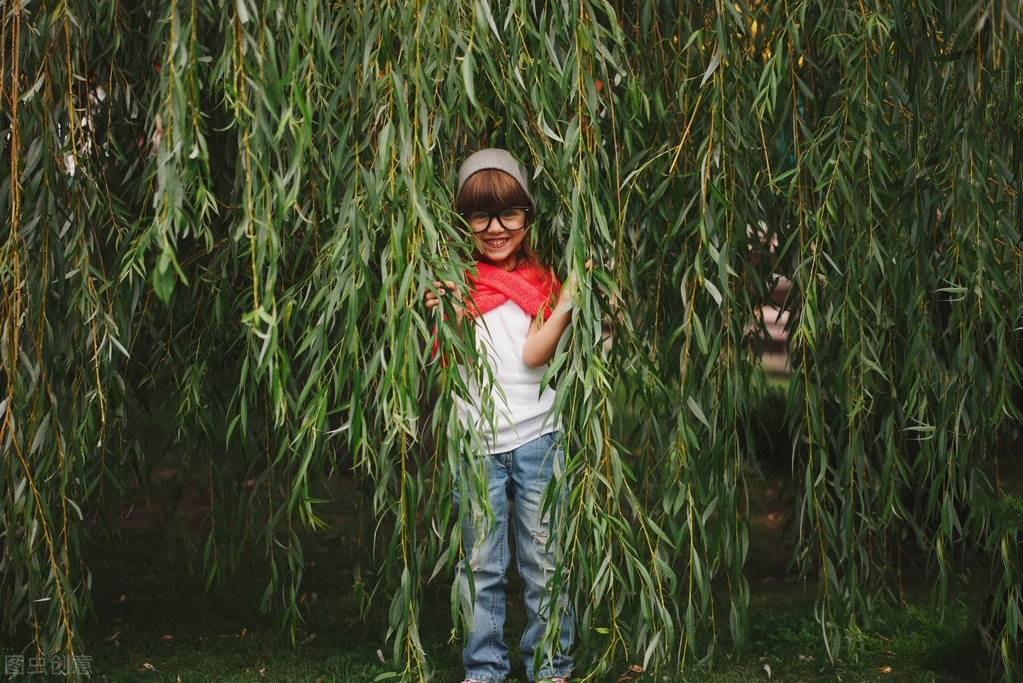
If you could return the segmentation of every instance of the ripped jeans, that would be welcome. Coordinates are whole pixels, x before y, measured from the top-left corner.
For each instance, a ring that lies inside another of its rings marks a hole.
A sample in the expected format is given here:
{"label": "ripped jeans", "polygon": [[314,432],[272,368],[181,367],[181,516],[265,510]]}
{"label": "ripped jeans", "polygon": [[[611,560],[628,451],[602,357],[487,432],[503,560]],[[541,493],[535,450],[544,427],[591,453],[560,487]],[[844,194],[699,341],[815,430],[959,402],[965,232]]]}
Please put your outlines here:
{"label": "ripped jeans", "polygon": [[[568,653],[574,639],[574,617],[563,578],[556,583],[561,588],[553,601],[550,582],[554,575],[559,550],[551,540],[551,513],[543,514],[546,489],[556,470],[561,474],[564,469],[564,454],[559,431],[542,436],[509,452],[485,456],[478,464],[486,470],[490,515],[478,500],[470,500],[471,507],[462,511],[462,541],[469,558],[459,566],[458,579],[461,598],[469,628],[463,653],[466,678],[482,681],[503,681],[510,673],[509,648],[504,641],[507,576],[510,561],[509,524],[514,538],[518,572],[524,584],[524,599],[527,622],[519,645],[529,680],[570,675],[573,662]],[[552,610],[556,610],[559,629],[555,644],[545,637]],[[470,475],[463,489],[474,498],[474,477]],[[554,507],[555,515],[567,497],[562,490]],[[534,671],[534,655],[540,647],[539,670]]]}

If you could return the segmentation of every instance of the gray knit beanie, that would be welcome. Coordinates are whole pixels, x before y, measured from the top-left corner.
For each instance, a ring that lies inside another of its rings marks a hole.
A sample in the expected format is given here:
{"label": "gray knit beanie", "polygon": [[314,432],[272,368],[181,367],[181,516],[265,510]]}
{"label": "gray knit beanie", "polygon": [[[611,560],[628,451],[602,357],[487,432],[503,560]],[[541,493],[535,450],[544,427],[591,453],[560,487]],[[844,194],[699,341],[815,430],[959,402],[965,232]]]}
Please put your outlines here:
{"label": "gray knit beanie", "polygon": [[479,171],[490,169],[499,170],[511,176],[522,188],[529,199],[531,207],[535,212],[536,205],[529,188],[526,170],[507,150],[496,148],[487,148],[475,152],[465,159],[459,170],[456,197],[461,191],[468,178]]}

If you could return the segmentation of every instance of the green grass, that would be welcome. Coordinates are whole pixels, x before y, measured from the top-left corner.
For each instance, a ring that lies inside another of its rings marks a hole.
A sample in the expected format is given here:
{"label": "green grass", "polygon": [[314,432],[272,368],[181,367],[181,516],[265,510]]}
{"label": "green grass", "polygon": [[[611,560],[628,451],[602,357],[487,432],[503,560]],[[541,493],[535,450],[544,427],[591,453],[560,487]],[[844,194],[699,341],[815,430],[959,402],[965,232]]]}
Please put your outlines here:
{"label": "green grass", "polygon": [[[94,573],[94,611],[86,636],[93,681],[216,682],[265,681],[327,683],[397,680],[383,614],[384,599],[364,620],[359,618],[359,597],[352,572],[353,556],[342,538],[326,535],[310,538],[306,553],[310,564],[304,585],[305,622],[293,634],[281,631],[275,617],[259,613],[258,605],[265,582],[261,561],[243,562],[232,581],[205,594],[200,576],[161,532],[153,530],[122,532],[119,542],[93,546],[88,558]],[[966,608],[944,619],[914,606],[880,613],[872,630],[855,634],[856,654],[847,664],[831,666],[812,614],[814,588],[777,579],[754,579],[749,647],[742,657],[731,656],[722,643],[711,667],[693,665],[684,672],[660,670],[656,674],[635,670],[637,662],[624,660],[593,681],[631,683],[786,681],[978,681],[982,654]],[[446,585],[430,588],[423,633],[435,681],[460,681],[462,676],[459,647],[452,639]],[[517,642],[514,619],[510,624],[509,642]],[[525,679],[520,666],[513,671],[521,682]]]}
{"label": "green grass", "polygon": [[[85,559],[93,574],[94,611],[86,625],[85,639],[94,681],[212,682],[225,683],[248,681],[368,683],[398,679],[386,621],[387,596],[379,594],[367,608],[365,588],[378,570],[361,529],[369,523],[360,517],[356,492],[342,487],[329,508],[332,531],[304,536],[306,568],[302,584],[303,623],[292,632],[282,631],[277,615],[262,614],[258,607],[268,578],[265,560],[256,552],[239,560],[236,571],[206,592],[196,549],[204,535],[193,529],[202,516],[182,520],[179,507],[142,506],[118,524],[115,539],[97,540],[85,550]],[[987,653],[983,651],[967,594],[984,590],[980,585],[964,591],[964,604],[939,615],[926,608],[928,587],[906,578],[906,606],[898,609],[877,607],[870,627],[848,634],[853,653],[842,653],[841,664],[832,666],[813,612],[816,586],[786,577],[791,549],[791,486],[785,474],[768,474],[756,481],[750,513],[750,558],[746,566],[751,589],[748,644],[741,656],[731,653],[728,642],[719,642],[712,666],[690,665],[684,670],[638,671],[638,657],[620,659],[603,675],[590,677],[596,683],[638,683],[787,681],[928,681],[949,683],[988,680]],[[434,681],[461,681],[460,646],[452,637],[448,585],[443,576],[424,590],[423,640]],[[510,598],[508,643],[517,644],[521,607],[513,582]],[[579,678],[589,672],[585,662],[593,656],[584,649],[577,653]],[[526,680],[520,663],[513,671],[519,682]]]}

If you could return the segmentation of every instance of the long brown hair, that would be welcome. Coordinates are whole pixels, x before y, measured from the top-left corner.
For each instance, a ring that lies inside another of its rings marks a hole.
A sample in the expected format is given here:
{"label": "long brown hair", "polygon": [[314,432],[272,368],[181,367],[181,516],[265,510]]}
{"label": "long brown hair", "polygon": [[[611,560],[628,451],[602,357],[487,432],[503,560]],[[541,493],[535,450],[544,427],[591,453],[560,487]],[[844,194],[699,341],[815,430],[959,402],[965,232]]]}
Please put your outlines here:
{"label": "long brown hair", "polygon": [[[495,169],[484,169],[470,176],[465,182],[455,201],[455,210],[461,214],[479,210],[492,211],[512,206],[522,206],[531,207],[526,217],[526,231],[533,224],[535,211],[530,197],[514,178],[506,173]],[[529,244],[529,234],[523,240],[518,254],[520,262],[541,265],[538,258]],[[480,258],[479,253],[473,253],[475,257]]]}

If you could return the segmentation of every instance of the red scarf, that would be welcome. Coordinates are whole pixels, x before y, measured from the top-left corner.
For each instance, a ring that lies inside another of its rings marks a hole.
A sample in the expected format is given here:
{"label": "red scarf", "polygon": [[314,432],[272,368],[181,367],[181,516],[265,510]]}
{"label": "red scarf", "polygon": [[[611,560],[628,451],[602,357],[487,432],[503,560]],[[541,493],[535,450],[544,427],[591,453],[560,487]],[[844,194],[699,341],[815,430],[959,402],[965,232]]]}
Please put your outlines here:
{"label": "red scarf", "polygon": [[471,304],[465,312],[470,315],[481,315],[511,300],[532,318],[539,314],[545,319],[551,314],[553,305],[560,291],[561,285],[551,272],[537,265],[529,263],[520,266],[513,271],[506,271],[486,263],[479,263],[476,276],[467,275],[470,286],[469,297]]}

